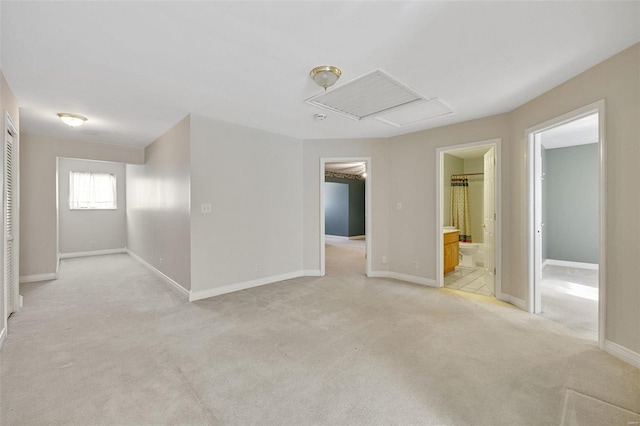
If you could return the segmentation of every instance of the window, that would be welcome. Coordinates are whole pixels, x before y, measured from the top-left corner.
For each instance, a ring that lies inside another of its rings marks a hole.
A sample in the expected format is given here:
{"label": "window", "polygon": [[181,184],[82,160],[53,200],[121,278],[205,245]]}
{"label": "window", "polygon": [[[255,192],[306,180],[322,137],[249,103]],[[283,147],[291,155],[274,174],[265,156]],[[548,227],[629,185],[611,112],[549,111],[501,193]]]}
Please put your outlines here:
{"label": "window", "polygon": [[117,209],[116,184],[116,178],[115,174],[71,171],[70,176],[69,208],[73,210],[80,209]]}

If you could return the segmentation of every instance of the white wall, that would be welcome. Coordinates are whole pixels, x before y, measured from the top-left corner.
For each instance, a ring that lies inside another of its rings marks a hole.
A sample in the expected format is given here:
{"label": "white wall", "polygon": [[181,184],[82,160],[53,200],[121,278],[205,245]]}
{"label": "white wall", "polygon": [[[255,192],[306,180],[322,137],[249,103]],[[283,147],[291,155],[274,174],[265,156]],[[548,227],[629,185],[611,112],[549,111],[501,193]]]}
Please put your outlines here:
{"label": "white wall", "polygon": [[[290,274],[300,274],[302,270],[302,141],[195,115],[191,115],[191,227],[192,291],[201,295],[214,293],[223,287]],[[200,213],[203,202],[213,205],[211,214]]]}
{"label": "white wall", "polygon": [[20,210],[20,276],[51,274],[57,272],[57,200],[56,196],[57,158],[62,157],[130,163],[144,163],[144,149],[69,139],[64,139],[31,134],[21,133],[20,170],[21,203]]}
{"label": "white wall", "polygon": [[126,171],[127,177],[126,193],[127,211],[127,245],[129,250],[160,271],[187,290],[191,289],[190,195],[190,118],[187,116],[144,149],[146,161],[144,165],[127,165]]}
{"label": "white wall", "polygon": [[511,145],[513,149],[505,157],[509,159],[509,190],[515,195],[508,214],[513,219],[504,232],[513,243],[504,250],[514,254],[510,270],[510,280],[517,285],[518,294],[523,298],[526,293],[527,269],[526,234],[526,171],[522,160],[526,152],[525,129],[599,100],[605,99],[606,175],[606,263],[600,267],[606,267],[606,339],[640,354],[640,288],[637,284],[640,273],[640,246],[636,243],[640,238],[640,223],[637,218],[640,207],[640,193],[637,189],[637,173],[640,154],[640,44],[636,44],[517,109],[511,113]]}
{"label": "white wall", "polygon": [[[502,138],[508,134],[508,124],[506,114],[486,118],[433,129],[395,137],[388,140],[390,164],[389,204],[394,207],[397,201],[403,201],[404,207],[401,211],[391,207],[389,211],[388,229],[389,235],[389,255],[395,260],[390,266],[390,271],[419,277],[436,282],[436,250],[442,250],[437,245],[438,238],[436,232],[442,232],[436,229],[436,178],[437,148],[493,139]],[[511,201],[508,192],[503,197],[503,206]],[[418,261],[419,269],[413,269],[413,260]],[[508,258],[508,251],[502,254]],[[446,216],[443,221],[449,221]]]}
{"label": "white wall", "polygon": [[[387,271],[389,265],[393,260],[388,250],[388,216],[389,202],[388,193],[389,171],[389,145],[385,139],[361,139],[357,140],[305,140],[303,144],[304,222],[303,226],[304,246],[304,270],[319,272],[321,268],[320,261],[320,159],[331,157],[371,157],[371,168],[367,172],[367,185],[370,185],[372,193],[372,209],[370,213],[372,221],[372,228],[369,233],[372,249],[372,271]],[[381,256],[389,256],[389,264],[382,264]]]}
{"label": "white wall", "polygon": [[[637,189],[637,166],[640,155],[640,46],[639,43],[509,113],[395,137],[388,140],[390,147],[389,204],[394,205],[396,201],[411,199],[404,210],[389,209],[389,257],[401,260],[390,265],[392,271],[435,279],[436,221],[435,215],[436,195],[435,180],[436,148],[470,142],[502,138],[502,292],[523,301],[527,299],[528,285],[527,220],[526,129],[602,99],[606,99],[606,185],[607,237],[606,274],[606,339],[640,354],[640,309],[640,287],[636,285],[640,270],[640,247],[636,244],[640,236],[640,222],[636,219],[640,207],[640,193]],[[416,271],[409,265],[412,258],[420,261],[420,268]]]}
{"label": "white wall", "polygon": [[[58,188],[59,252],[64,254],[98,250],[119,249],[125,249],[127,244],[126,227],[125,165],[120,163],[80,160],[60,158],[58,169]],[[117,191],[117,210],[70,210],[69,205],[69,173],[72,171],[103,173],[108,173],[116,175]]]}
{"label": "white wall", "polygon": [[[484,175],[468,175],[469,189],[470,222],[471,228],[472,242],[477,243],[483,243],[483,234],[484,198]],[[484,157],[464,159],[464,174],[484,173]]]}

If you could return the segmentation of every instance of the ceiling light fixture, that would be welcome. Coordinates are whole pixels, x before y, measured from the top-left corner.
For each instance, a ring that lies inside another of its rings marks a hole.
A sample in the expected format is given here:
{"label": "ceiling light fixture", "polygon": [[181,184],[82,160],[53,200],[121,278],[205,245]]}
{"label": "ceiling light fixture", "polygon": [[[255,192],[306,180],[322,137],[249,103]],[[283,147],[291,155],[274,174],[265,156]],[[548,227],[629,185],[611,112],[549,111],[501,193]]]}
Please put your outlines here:
{"label": "ceiling light fixture", "polygon": [[68,113],[57,113],[58,117],[66,124],[71,127],[76,127],[82,125],[88,119],[85,117],[80,115]]}
{"label": "ceiling light fixture", "polygon": [[329,87],[336,83],[336,82],[340,77],[342,73],[340,69],[334,66],[326,65],[322,66],[319,66],[311,70],[310,75],[314,82],[325,89],[325,91]]}

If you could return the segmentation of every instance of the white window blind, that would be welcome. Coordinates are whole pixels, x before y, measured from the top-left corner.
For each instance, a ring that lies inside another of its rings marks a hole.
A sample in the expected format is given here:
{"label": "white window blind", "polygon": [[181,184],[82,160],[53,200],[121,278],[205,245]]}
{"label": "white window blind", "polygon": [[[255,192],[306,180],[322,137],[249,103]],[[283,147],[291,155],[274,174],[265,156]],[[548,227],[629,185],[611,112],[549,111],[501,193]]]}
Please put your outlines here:
{"label": "white window blind", "polygon": [[71,171],[70,174],[70,182],[69,205],[70,209],[117,209],[116,177],[115,174]]}

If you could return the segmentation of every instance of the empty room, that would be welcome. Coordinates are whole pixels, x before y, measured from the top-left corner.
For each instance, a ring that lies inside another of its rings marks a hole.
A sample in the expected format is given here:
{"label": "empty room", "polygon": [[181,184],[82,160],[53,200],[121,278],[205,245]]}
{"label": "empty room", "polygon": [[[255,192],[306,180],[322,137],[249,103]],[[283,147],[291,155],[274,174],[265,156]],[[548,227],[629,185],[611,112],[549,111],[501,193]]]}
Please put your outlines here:
{"label": "empty room", "polygon": [[2,114],[2,290],[0,296],[0,424],[420,425],[637,425],[640,420],[640,190],[636,187],[640,148],[640,1],[505,2],[327,1],[0,1],[0,110]]}

